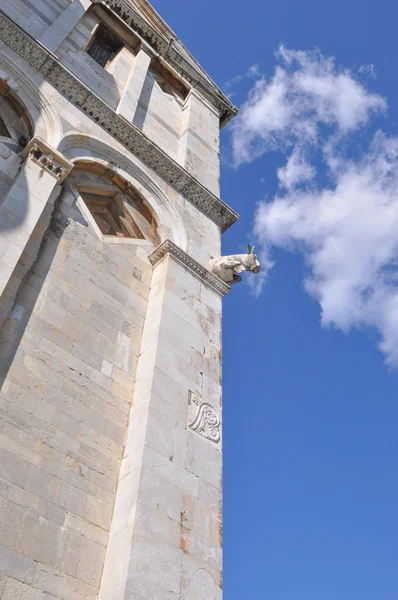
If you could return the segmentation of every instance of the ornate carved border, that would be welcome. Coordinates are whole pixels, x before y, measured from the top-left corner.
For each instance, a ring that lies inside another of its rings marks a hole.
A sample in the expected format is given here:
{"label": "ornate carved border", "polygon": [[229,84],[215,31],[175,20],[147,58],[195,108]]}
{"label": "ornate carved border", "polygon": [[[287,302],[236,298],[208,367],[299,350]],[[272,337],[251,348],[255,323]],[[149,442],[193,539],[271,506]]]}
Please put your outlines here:
{"label": "ornate carved border", "polygon": [[12,49],[30,65],[42,74],[52,85],[58,89],[73,103],[78,106],[96,122],[151,168],[177,191],[219,226],[222,232],[232,225],[240,217],[231,208],[205,188],[193,177],[165,153],[143,133],[118,114],[90,90],[66,68],[58,62],[57,58],[32,38],[10,19],[0,9],[0,40]]}
{"label": "ornate carved border", "polygon": [[166,240],[158,246],[149,256],[150,263],[154,266],[158,264],[165,256],[170,255],[178,262],[188,270],[203,283],[221,296],[226,295],[230,290],[230,286],[209,271],[199,263],[170,240]]}
{"label": "ornate carved border", "polygon": [[237,113],[237,109],[214,83],[207,79],[200,73],[199,68],[196,68],[181,55],[173,44],[173,40],[170,38],[169,42],[160,36],[140,15],[126,0],[92,0],[93,4],[100,4],[105,6],[117,15],[156,51],[168,63],[186,80],[202,94],[218,111],[220,115],[220,119],[227,121]]}

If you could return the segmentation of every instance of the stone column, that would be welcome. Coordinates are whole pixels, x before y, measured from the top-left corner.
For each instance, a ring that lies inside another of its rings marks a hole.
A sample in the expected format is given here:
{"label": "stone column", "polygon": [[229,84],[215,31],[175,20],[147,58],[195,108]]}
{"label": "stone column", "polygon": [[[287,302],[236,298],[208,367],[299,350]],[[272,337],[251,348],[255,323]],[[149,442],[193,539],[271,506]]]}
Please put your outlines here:
{"label": "stone column", "polygon": [[150,63],[152,59],[153,55],[149,48],[143,45],[142,45],[136,56],[130,73],[118,106],[116,112],[132,123],[144,85]]}
{"label": "stone column", "polygon": [[73,0],[69,5],[50,26],[42,35],[39,39],[40,43],[49,50],[54,53],[74,28],[91,5],[91,0]]}
{"label": "stone column", "polygon": [[212,106],[193,89],[186,100],[183,111],[177,160],[184,168],[213,193],[218,196],[220,192],[220,168],[219,145],[219,115],[216,109]]}
{"label": "stone column", "polygon": [[167,240],[152,253],[153,276],[137,371],[134,395],[100,591],[99,600],[221,600],[222,574],[221,480],[222,476],[221,401],[221,297],[229,290],[228,286],[172,243]]}
{"label": "stone column", "polygon": [[55,186],[63,180],[69,173],[73,166],[71,162],[41,139],[33,138],[20,156],[25,159],[10,189],[0,204],[0,297],[19,260],[45,206]]}

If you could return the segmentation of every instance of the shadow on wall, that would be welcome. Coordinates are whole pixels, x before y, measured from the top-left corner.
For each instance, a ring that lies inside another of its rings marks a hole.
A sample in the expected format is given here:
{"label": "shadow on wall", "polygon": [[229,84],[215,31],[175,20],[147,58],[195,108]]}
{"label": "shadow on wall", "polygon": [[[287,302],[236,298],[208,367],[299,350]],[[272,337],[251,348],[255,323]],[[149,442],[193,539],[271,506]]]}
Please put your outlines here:
{"label": "shadow on wall", "polygon": [[144,84],[142,88],[141,92],[135,112],[133,119],[133,123],[139,130],[143,130],[143,128],[145,121],[155,81],[153,76],[148,72],[147,72]]}
{"label": "shadow on wall", "polygon": [[[18,230],[28,218],[29,208],[29,196],[31,192],[26,174],[23,168],[23,163],[19,156],[15,154],[11,158],[13,162],[14,180],[4,174],[4,170],[1,169],[3,161],[0,160],[0,238],[2,233],[6,234],[7,231],[15,231],[15,236],[18,237]],[[2,144],[0,141],[0,156],[2,152]],[[9,241],[14,241],[11,236]],[[9,175],[11,170],[8,170]]]}
{"label": "shadow on wall", "polygon": [[[20,192],[21,186],[27,188],[28,184],[22,167],[23,163],[20,153],[33,136],[33,124],[26,108],[4,80],[0,78],[0,210],[0,232],[11,229],[17,229],[27,217],[29,194]],[[4,200],[14,184],[18,185],[15,196],[12,200],[12,210],[8,210],[4,205]]]}
{"label": "shadow on wall", "polygon": [[[53,205],[47,204],[11,277],[0,299],[0,390],[11,368],[13,371],[20,369],[23,359],[23,353],[15,357],[25,333],[26,328],[36,304],[64,231],[68,224],[68,217],[63,214],[60,209],[62,191]],[[29,335],[34,335],[34,321],[29,331]],[[25,371],[21,375],[25,380],[29,373]]]}

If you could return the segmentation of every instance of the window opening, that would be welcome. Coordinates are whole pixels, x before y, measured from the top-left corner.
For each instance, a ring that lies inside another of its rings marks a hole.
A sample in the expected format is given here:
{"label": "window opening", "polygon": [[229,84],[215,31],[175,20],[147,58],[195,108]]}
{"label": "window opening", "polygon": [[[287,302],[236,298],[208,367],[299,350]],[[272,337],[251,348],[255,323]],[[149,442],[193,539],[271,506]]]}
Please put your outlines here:
{"label": "window opening", "polygon": [[100,66],[105,67],[110,60],[119,52],[124,45],[122,40],[107,27],[101,23],[97,28],[94,34],[91,44],[87,49],[87,52]]}
{"label": "window opening", "polygon": [[83,161],[75,163],[75,167],[70,177],[70,182],[74,190],[80,195],[81,201],[80,207],[95,230],[100,239],[107,242],[115,242],[117,238],[129,239],[135,243],[140,242],[152,243],[156,245],[160,243],[157,221],[154,213],[143,197],[133,184],[129,183],[120,175],[112,171],[104,164]]}
{"label": "window opening", "polygon": [[178,99],[184,100],[187,97],[189,90],[184,83],[169,71],[158,59],[154,59],[151,64],[150,70],[155,80],[163,92]]}
{"label": "window opening", "polygon": [[163,92],[168,95],[175,97],[176,95],[172,87],[163,77],[154,75],[154,78],[157,83]]}
{"label": "window opening", "polygon": [[2,118],[0,116],[0,136],[4,137],[11,138],[11,136]]}
{"label": "window opening", "polygon": [[121,237],[127,237],[139,239],[146,239],[135,221],[129,206],[124,200],[120,193],[111,197],[81,192],[84,200],[102,234],[105,235],[111,235]]}

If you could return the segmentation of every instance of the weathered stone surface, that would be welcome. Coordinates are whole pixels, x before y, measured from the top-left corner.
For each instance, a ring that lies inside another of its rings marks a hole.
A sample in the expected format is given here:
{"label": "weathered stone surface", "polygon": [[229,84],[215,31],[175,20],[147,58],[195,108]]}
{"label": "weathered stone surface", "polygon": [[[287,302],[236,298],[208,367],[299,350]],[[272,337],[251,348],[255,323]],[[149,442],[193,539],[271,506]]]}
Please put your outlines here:
{"label": "weathered stone surface", "polygon": [[[158,61],[152,9],[140,21],[123,0],[105,1],[110,10],[88,10],[92,0],[40,0],[36,3],[20,0],[4,8],[16,25],[0,14],[0,115],[10,132],[10,144],[0,142],[0,597],[21,600],[210,600],[221,600],[221,299],[230,287],[209,269],[210,261],[220,254],[220,232],[235,220],[237,215],[219,200],[219,116],[225,112],[225,100],[202,71],[196,82],[194,63],[181,58],[180,41],[162,49],[163,62]],[[87,52],[102,21],[128,43],[103,67]],[[136,220],[134,234],[126,235],[114,212],[120,201]],[[139,34],[145,41],[139,46],[137,23],[145,24]],[[122,3],[127,12],[113,18]],[[18,110],[7,104],[9,94]],[[197,90],[188,89],[195,80]]]}
{"label": "weathered stone surface", "polygon": [[0,545],[0,573],[15,578],[19,581],[28,583],[32,582],[34,576],[36,565],[34,561],[29,558]]}

